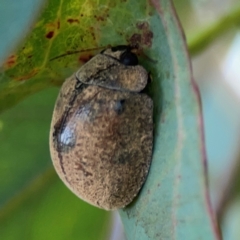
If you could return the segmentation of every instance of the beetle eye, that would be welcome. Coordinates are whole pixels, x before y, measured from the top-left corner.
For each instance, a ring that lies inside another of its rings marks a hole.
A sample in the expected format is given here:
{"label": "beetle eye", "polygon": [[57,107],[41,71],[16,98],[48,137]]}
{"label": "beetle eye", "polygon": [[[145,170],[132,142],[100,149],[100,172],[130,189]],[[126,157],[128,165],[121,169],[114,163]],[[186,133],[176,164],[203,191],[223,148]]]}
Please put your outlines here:
{"label": "beetle eye", "polygon": [[120,62],[124,64],[125,65],[129,66],[133,66],[138,65],[138,60],[137,56],[133,53],[129,51],[125,51],[125,52],[121,54],[120,58]]}

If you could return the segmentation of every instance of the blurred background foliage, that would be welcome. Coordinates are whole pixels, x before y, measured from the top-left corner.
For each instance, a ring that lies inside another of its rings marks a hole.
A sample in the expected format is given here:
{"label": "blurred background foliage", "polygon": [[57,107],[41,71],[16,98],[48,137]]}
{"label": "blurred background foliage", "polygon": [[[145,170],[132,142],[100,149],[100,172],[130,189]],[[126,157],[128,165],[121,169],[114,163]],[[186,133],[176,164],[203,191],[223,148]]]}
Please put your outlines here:
{"label": "blurred background foliage", "polygon": [[175,1],[177,10],[186,35],[187,41],[191,51],[194,44],[202,43],[203,49],[196,53],[192,50],[192,64],[194,77],[200,89],[202,101],[203,116],[205,128],[205,139],[208,163],[210,188],[211,199],[215,210],[217,214],[219,223],[222,229],[223,239],[240,239],[240,217],[239,213],[240,207],[240,147],[240,72],[240,33],[239,29],[240,19],[240,8],[239,1],[230,0],[226,1],[205,0],[199,1],[191,0],[189,1]]}
{"label": "blurred background foliage", "polygon": [[[111,239],[115,240],[123,238],[117,217],[93,207],[81,201],[70,192],[58,179],[53,170],[48,149],[48,142],[49,128],[53,106],[59,89],[52,87],[31,96],[4,112],[0,116],[0,163],[0,238],[5,240],[28,239]],[[192,52],[193,73],[201,92],[209,173],[211,199],[223,233],[223,239],[229,240],[240,239],[240,178],[240,107],[240,53],[240,43],[239,18],[228,22],[227,28],[221,20],[230,18],[231,14],[240,8],[238,0],[185,0],[179,1],[175,0],[175,6],[184,29],[189,46],[193,46],[200,38],[220,22],[220,28],[210,38],[209,44],[202,43],[203,48],[196,52]],[[13,13],[7,21],[12,28],[7,27],[1,32],[2,37],[12,30],[16,35],[7,47],[0,44],[0,55],[3,59],[10,53],[5,50],[13,49],[19,36],[26,28],[38,11],[34,10],[27,13],[16,11],[14,1],[0,0],[0,24],[3,24],[2,3],[9,7]],[[17,24],[22,19],[21,28],[17,33],[13,24]],[[35,4],[36,10],[41,6],[40,1],[35,0]],[[19,12],[19,18],[15,17],[15,12]]]}

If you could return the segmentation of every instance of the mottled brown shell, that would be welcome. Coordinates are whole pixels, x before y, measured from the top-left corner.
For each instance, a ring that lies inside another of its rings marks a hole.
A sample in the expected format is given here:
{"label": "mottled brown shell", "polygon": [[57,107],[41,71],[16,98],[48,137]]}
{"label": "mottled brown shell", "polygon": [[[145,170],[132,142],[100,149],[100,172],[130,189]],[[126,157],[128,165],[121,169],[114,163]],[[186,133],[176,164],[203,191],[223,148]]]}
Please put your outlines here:
{"label": "mottled brown shell", "polygon": [[150,165],[152,153],[153,125],[152,117],[153,105],[151,98],[140,92],[147,85],[148,75],[145,69],[139,65],[131,66],[121,63],[121,55],[130,49],[121,47],[113,49],[108,49],[94,57],[82,67],[72,76],[65,81],[58,96],[53,114],[50,135],[50,150],[53,163],[58,175],[63,181],[77,196],[91,204],[107,210],[111,210],[124,207],[130,203],[138,193],[146,178]]}

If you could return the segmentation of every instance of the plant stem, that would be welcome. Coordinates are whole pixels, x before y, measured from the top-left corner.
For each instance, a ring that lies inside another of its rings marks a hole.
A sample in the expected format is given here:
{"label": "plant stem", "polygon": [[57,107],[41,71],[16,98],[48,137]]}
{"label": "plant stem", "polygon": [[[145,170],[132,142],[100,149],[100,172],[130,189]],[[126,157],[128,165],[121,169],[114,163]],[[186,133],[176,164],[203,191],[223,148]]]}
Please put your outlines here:
{"label": "plant stem", "polygon": [[239,27],[238,24],[240,24],[240,6],[234,8],[231,12],[221,18],[216,22],[209,26],[205,29],[203,30],[191,39],[188,42],[189,51],[192,57],[196,55],[202,51],[209,45],[214,41],[221,35],[229,30],[233,29],[235,26]]}

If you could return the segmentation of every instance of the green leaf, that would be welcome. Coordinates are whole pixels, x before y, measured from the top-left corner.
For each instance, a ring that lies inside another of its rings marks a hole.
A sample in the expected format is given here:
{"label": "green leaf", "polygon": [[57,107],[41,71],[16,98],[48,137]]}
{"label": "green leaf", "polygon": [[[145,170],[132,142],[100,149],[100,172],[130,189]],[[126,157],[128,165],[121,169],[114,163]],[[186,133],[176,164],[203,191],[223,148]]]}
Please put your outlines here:
{"label": "green leaf", "polygon": [[154,100],[154,120],[155,124],[154,135],[154,149],[152,163],[147,180],[136,201],[124,209],[120,211],[122,219],[128,239],[136,239],[140,240],[155,239],[220,239],[218,230],[212,214],[206,182],[206,162],[202,131],[202,123],[199,96],[197,87],[193,81],[190,64],[182,31],[179,24],[173,7],[170,1],[160,0],[151,0],[156,10],[156,11],[149,20],[149,24],[154,36],[152,46],[147,55],[158,62],[147,65],[147,69],[151,70],[153,81],[150,90]]}
{"label": "green leaf", "polygon": [[[41,17],[35,24],[31,33],[16,53],[11,55],[5,62],[1,70],[0,79],[0,112],[18,102],[22,99],[31,94],[47,87],[61,84],[65,78],[69,76],[74,72],[95,53],[94,48],[104,47],[130,43],[137,43],[144,48],[151,46],[152,33],[147,25],[148,21],[152,14],[153,9],[147,1],[139,1],[133,0],[125,1],[119,0],[115,1],[105,0],[96,1],[74,0],[69,1],[65,0],[52,0],[47,2]],[[84,51],[77,54],[68,54],[68,52]],[[57,59],[59,55],[64,55]],[[93,49],[88,51],[85,49]]]}

